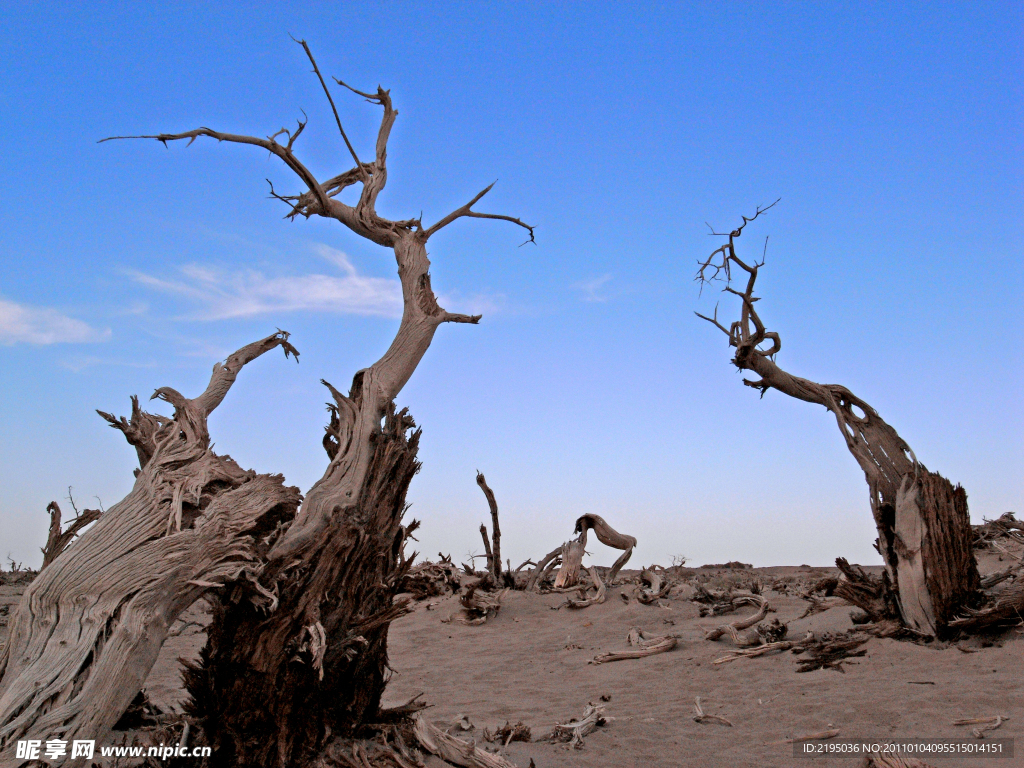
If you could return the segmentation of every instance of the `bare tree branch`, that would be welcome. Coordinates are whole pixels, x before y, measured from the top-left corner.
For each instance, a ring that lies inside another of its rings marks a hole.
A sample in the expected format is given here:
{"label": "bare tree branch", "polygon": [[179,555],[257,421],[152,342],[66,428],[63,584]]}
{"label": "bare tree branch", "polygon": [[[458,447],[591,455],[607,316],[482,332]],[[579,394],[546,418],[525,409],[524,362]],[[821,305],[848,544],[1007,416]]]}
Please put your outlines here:
{"label": "bare tree branch", "polygon": [[449,214],[427,229],[423,235],[424,239],[429,239],[433,234],[459,218],[464,217],[495,219],[509,221],[528,230],[530,237],[520,247],[529,242],[536,243],[534,235],[534,227],[523,222],[519,218],[498,214],[488,214],[472,211],[472,206],[485,196],[493,187],[496,182],[493,182],[467,203]]}

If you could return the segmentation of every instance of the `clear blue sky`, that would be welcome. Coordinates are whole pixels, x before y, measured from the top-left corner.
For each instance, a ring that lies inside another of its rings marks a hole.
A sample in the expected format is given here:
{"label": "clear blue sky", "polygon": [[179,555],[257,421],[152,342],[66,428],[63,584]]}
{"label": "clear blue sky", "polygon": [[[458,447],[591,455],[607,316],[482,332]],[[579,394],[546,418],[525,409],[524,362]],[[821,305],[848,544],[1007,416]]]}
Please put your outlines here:
{"label": "clear blue sky", "polygon": [[[279,327],[292,331],[302,364],[269,355],[248,367],[210,424],[218,450],[306,489],[322,474],[325,378],[341,388],[385,350],[397,326],[394,257],[330,221],[283,221],[284,206],[267,198],[266,177],[282,192],[300,188],[284,167],[258,150],[201,140],[191,146],[95,141],[106,136],[208,127],[265,136],[309,114],[298,152],[322,179],[351,167],[322,93],[294,36],[307,38],[323,71],[362,89],[390,88],[399,115],[389,147],[389,183],[377,206],[384,216],[434,221],[499,179],[479,209],[519,216],[537,227],[537,246],[519,248],[524,232],[504,222],[462,220],[431,240],[434,286],[449,311],[484,313],[480,326],[444,326],[400,399],[423,425],[422,469],[409,492],[424,554],[479,552],[478,526],[488,515],[473,473],[484,470],[501,506],[504,552],[515,561],[540,556],[570,536],[575,516],[591,510],[639,540],[639,562],[744,560],[758,565],[878,561],[864,478],[824,409],[742,387],[724,336],[692,313],[710,312],[719,296],[693,283],[696,261],[716,246],[704,223],[727,230],[762,203],[783,200],[740,241],[750,256],[770,237],[760,288],[762,317],[783,339],[778,364],[798,376],[848,386],[898,429],[924,463],[966,487],[974,519],[1024,508],[1021,319],[1024,181],[1024,5],[1013,3],[828,4],[424,3],[367,2],[294,9],[283,3],[139,5],[7,6],[0,36],[0,88],[4,130],[0,194],[0,556],[38,565],[47,527],[45,505],[72,488],[79,505],[113,504],[130,489],[136,454],[93,410],[128,413],[130,397],[166,385],[195,395],[217,359]],[[370,156],[379,110],[337,88],[333,95],[359,153]],[[720,314],[731,320],[738,308],[723,296]],[[596,562],[610,562],[613,554],[595,544]]]}

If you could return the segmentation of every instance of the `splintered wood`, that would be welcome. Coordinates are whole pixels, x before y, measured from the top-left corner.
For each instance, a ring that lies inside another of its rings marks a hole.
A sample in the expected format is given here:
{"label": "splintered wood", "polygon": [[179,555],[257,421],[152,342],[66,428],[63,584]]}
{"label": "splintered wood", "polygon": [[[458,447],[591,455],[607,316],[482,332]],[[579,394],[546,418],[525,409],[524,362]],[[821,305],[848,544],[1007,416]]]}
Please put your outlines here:
{"label": "splintered wood", "polygon": [[636,649],[631,651],[609,652],[596,656],[590,663],[599,664],[623,660],[635,659],[669,651],[677,647],[678,637],[670,635],[647,638],[639,628],[633,627],[627,635],[627,642]]}

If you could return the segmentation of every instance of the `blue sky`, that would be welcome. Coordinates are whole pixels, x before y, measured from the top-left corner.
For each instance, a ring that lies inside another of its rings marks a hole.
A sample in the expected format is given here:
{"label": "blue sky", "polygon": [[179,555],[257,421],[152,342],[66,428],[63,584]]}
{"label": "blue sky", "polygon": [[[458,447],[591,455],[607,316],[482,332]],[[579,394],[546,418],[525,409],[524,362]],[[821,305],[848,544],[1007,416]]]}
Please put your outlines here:
{"label": "blue sky", "polygon": [[[574,518],[589,510],[640,540],[636,561],[666,563],[676,554],[698,563],[737,559],[759,565],[878,561],[864,478],[824,409],[742,387],[724,336],[692,313],[737,314],[736,304],[693,283],[696,261],[718,246],[704,222],[724,231],[778,196],[783,200],[743,234],[747,256],[768,250],[759,283],[761,316],[783,339],[778,364],[795,375],[848,386],[893,424],[927,466],[964,485],[975,520],[1024,507],[1021,323],[1024,181],[1024,11],[1019,3],[939,4],[578,3],[367,3],[293,10],[280,3],[7,8],[0,38],[0,92],[5,128],[0,196],[0,556],[38,565],[47,527],[45,504],[73,492],[79,506],[111,505],[129,491],[136,455],[93,411],[129,412],[129,396],[167,385],[192,395],[202,390],[214,361],[279,327],[290,331],[302,364],[269,355],[248,367],[210,424],[218,450],[307,490],[324,469],[325,378],[341,388],[384,351],[397,326],[398,290],[393,255],[329,221],[285,221],[283,205],[267,198],[266,177],[282,192],[300,189],[285,167],[255,149],[214,143],[95,142],[104,136],[211,128],[265,136],[308,114],[298,153],[321,179],[348,169],[350,160],[295,35],[307,39],[323,71],[364,90],[389,87],[399,115],[389,146],[389,181],[377,207],[384,216],[435,221],[498,179],[478,209],[521,217],[537,227],[537,246],[520,247],[523,231],[504,222],[462,220],[431,239],[433,284],[447,310],[484,313],[480,326],[444,326],[400,399],[423,426],[422,468],[409,494],[424,554],[480,552],[478,526],[488,515],[474,472],[484,471],[502,509],[503,551],[514,561],[540,556],[571,536]],[[356,151],[370,155],[379,109],[337,88],[333,95]],[[595,544],[596,562],[611,562],[612,553]]]}

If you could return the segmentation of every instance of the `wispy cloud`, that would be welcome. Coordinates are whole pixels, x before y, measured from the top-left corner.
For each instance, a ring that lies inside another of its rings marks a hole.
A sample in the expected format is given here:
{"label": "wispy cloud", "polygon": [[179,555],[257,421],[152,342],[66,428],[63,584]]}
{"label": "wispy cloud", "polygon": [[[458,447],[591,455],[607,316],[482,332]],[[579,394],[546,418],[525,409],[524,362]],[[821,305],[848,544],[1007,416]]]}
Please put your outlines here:
{"label": "wispy cloud", "polygon": [[9,346],[18,343],[45,345],[57,343],[73,343],[96,342],[108,339],[111,334],[110,329],[98,330],[82,321],[68,316],[52,308],[34,307],[17,303],[0,298],[0,344]]}
{"label": "wispy cloud", "polygon": [[203,320],[214,320],[247,317],[271,313],[301,311],[324,312],[391,317],[401,317],[402,296],[400,283],[394,279],[372,277],[360,274],[344,253],[320,244],[316,249],[318,254],[337,268],[342,275],[309,274],[277,277],[268,277],[257,271],[245,270],[230,272],[196,264],[180,267],[181,278],[165,279],[135,271],[129,273],[138,283],[161,292],[185,298],[200,306],[189,318]]}
{"label": "wispy cloud", "polygon": [[587,281],[576,282],[570,287],[583,293],[582,299],[589,302],[602,302],[607,301],[607,296],[602,295],[600,291],[612,278],[611,274],[604,275]]}

